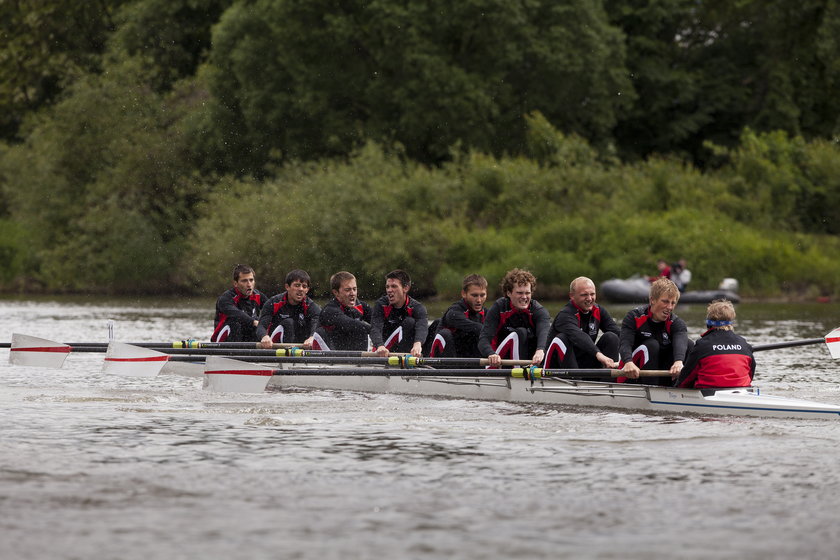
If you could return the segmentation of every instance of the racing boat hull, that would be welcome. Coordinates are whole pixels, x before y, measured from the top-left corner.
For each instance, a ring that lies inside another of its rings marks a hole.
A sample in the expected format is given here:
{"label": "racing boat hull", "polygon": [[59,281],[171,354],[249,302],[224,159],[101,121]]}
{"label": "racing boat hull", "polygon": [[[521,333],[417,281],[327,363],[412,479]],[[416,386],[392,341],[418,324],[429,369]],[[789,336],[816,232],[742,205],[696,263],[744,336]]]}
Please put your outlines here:
{"label": "racing boat hull", "polygon": [[[488,376],[488,370],[478,370],[476,377],[448,376],[444,370],[426,371],[408,370],[402,375],[348,375],[345,367],[341,375],[330,375],[331,367],[319,367],[320,375],[273,375],[268,382],[269,391],[295,388],[400,394],[422,396],[504,401],[517,403],[588,407],[675,414],[723,415],[815,419],[840,419],[840,406],[802,399],[765,395],[756,387],[724,389],[684,389],[637,384],[576,380],[547,377],[533,380],[513,377],[506,375]],[[163,372],[202,376],[205,366],[197,363],[172,362],[166,365]]]}

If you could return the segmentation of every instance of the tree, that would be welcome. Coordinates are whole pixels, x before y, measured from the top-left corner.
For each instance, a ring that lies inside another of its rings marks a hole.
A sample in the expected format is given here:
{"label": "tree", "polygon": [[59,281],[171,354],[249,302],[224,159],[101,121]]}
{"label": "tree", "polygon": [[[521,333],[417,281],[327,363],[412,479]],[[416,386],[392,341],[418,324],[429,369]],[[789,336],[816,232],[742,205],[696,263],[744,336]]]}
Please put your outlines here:
{"label": "tree", "polygon": [[96,286],[98,291],[133,292],[167,288],[176,272],[174,264],[191,227],[192,208],[202,199],[202,192],[192,175],[182,121],[195,99],[188,87],[160,97],[139,79],[141,72],[129,61],[100,76],[88,76],[75,82],[62,101],[42,113],[28,125],[27,141],[7,149],[0,158],[0,179],[15,223],[28,233],[26,250],[32,255],[26,272],[48,289],[77,291]]}
{"label": "tree", "polygon": [[834,93],[840,85],[840,6],[829,0],[807,0],[794,4],[781,0],[742,0],[668,1],[608,0],[607,6],[613,22],[627,35],[628,62],[639,96],[636,104],[619,123],[616,134],[623,156],[645,157],[653,152],[686,154],[703,165],[710,154],[702,148],[704,140],[727,146],[735,146],[745,126],[757,131],[782,130],[792,135],[828,138],[840,131],[840,101]]}
{"label": "tree", "polygon": [[215,31],[207,76],[213,100],[203,146],[223,170],[256,171],[274,154],[284,158],[313,158],[346,154],[370,139],[388,144],[399,142],[410,157],[429,163],[447,159],[454,144],[498,154],[525,150],[525,114],[538,109],[557,128],[579,134],[598,145],[608,145],[618,112],[635,97],[623,66],[624,58],[621,33],[609,25],[599,2],[580,0],[560,4],[546,0],[472,0],[454,3],[441,0],[426,2],[303,0],[238,2],[225,13]]}
{"label": "tree", "polygon": [[142,61],[141,66],[148,82],[158,91],[167,91],[178,80],[193,76],[210,51],[211,28],[234,0],[144,0],[127,3],[117,14],[115,18],[117,25],[110,42],[110,49],[115,55],[136,58]]}
{"label": "tree", "polygon": [[14,139],[25,114],[52,103],[67,86],[84,73],[98,69],[108,34],[114,27],[112,18],[114,11],[126,0],[98,0],[94,2],[68,2],[61,0],[19,0],[0,2],[0,34],[3,38],[0,48],[0,139]]}

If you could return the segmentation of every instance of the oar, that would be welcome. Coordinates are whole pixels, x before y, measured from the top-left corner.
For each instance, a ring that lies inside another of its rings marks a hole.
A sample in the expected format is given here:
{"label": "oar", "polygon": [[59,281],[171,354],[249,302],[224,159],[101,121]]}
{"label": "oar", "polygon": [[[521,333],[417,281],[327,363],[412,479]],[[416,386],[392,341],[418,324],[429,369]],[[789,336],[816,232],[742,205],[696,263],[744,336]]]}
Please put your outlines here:
{"label": "oar", "polygon": [[[161,349],[155,350],[172,355],[206,356],[245,357],[252,361],[258,361],[330,363],[380,363],[386,365],[403,367],[442,366],[471,366],[480,367],[489,365],[489,360],[484,358],[434,357],[436,358],[416,357],[404,354],[392,354],[387,357],[383,357],[373,352],[335,351],[314,351],[295,348],[289,349],[268,350],[238,349]],[[502,360],[502,366],[527,366],[532,364],[531,360]]]}
{"label": "oar", "polygon": [[[16,365],[32,366],[52,368],[61,368],[67,356],[72,352],[108,352],[109,343],[86,342],[74,343],[65,343],[18,333],[13,333],[11,343],[1,343],[0,347],[10,347],[9,362]],[[168,343],[156,342],[122,343],[135,348],[157,349],[162,352],[172,352],[183,351],[187,353],[217,351],[221,353],[234,352],[254,352],[274,355],[281,350],[290,350],[297,345],[276,342],[274,346],[277,350],[256,349],[257,343],[209,343],[193,341],[176,341]],[[373,352],[370,356],[377,356]]]}
{"label": "oar", "polygon": [[[337,355],[327,351],[317,352],[291,352],[286,349],[273,350],[173,349],[154,349],[139,347],[123,343],[113,343],[108,347],[104,370],[109,373],[124,375],[155,376],[166,361],[194,361],[205,356],[236,356],[251,362],[290,363],[371,365],[390,366],[396,368],[429,368],[433,366],[467,367],[471,366],[476,368],[488,365],[488,360],[480,358],[421,358],[403,355],[394,355],[383,357],[367,352],[348,352],[349,356]],[[528,360],[503,360],[503,366],[530,365]]]}
{"label": "oar", "polygon": [[[263,349],[258,342],[204,342],[192,340],[180,340],[182,341],[158,342],[129,342],[125,344],[147,348],[161,348],[184,349],[188,348],[201,349],[217,348],[222,349]],[[109,342],[62,342],[48,341],[53,344],[70,347],[79,351],[96,351],[85,349],[107,348]],[[272,343],[272,349],[290,348],[300,348],[300,343]],[[12,342],[0,342],[0,348],[16,348],[14,333]],[[19,335],[38,341],[47,341],[46,339],[24,335]]]}
{"label": "oar", "polygon": [[816,344],[825,343],[833,359],[840,358],[840,326],[826,335],[822,338],[816,338],[759,345],[752,346],[753,351],[760,351]]}
{"label": "oar", "polygon": [[[231,359],[211,356],[207,360],[205,366],[205,388],[222,392],[264,392],[270,378],[275,375],[284,376],[390,376],[426,378],[431,377],[444,378],[448,377],[493,378],[515,377],[535,379],[546,377],[578,377],[591,376],[618,377],[626,374],[622,370],[610,369],[544,370],[540,368],[514,368],[509,370],[465,369],[430,370],[412,370],[388,368],[303,368],[275,369],[257,364],[249,363]],[[667,371],[642,370],[640,375],[644,377],[657,377],[671,374]]]}
{"label": "oar", "polygon": [[13,333],[10,347],[9,362],[16,365],[61,368],[71,348],[65,344],[56,342],[50,340],[17,333]]}

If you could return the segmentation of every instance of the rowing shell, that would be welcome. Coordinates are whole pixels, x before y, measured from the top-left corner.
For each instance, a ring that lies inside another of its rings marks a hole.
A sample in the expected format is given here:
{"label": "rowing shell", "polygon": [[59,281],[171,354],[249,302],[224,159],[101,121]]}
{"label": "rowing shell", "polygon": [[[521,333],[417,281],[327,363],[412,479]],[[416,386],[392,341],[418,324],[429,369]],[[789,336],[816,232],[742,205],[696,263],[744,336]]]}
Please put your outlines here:
{"label": "rowing shell", "polygon": [[721,390],[681,389],[619,383],[548,378],[534,381],[510,377],[468,379],[463,377],[451,378],[444,375],[369,376],[335,376],[325,370],[322,376],[273,376],[270,384],[280,389],[294,387],[402,394],[573,406],[589,406],[658,412],[761,416],[767,417],[825,418],[840,419],[840,406],[775,396],[761,395],[759,389],[754,387]]}
{"label": "rowing shell", "polygon": [[[473,378],[462,376],[447,376],[444,369],[429,373],[408,370],[404,375],[354,375],[351,368],[315,368],[319,374],[275,374],[263,364],[249,364],[236,360],[210,357],[206,364],[170,362],[164,367],[163,372],[200,376],[204,369],[205,386],[220,391],[231,390],[252,390],[301,388],[424,396],[503,401],[516,403],[609,408],[648,412],[680,414],[721,415],[840,420],[840,406],[801,399],[761,394],[759,387],[728,389],[683,389],[635,384],[563,379],[550,377],[532,380],[504,375],[492,376],[484,369]],[[284,364],[283,368],[296,367]]]}
{"label": "rowing shell", "polygon": [[[477,369],[465,371],[420,369],[374,371],[344,366],[313,365],[308,368],[287,363],[270,366],[215,356],[207,357],[205,364],[173,362],[169,356],[152,349],[112,341],[108,346],[102,370],[111,374],[153,376],[163,371],[203,376],[207,388],[218,391],[243,392],[262,392],[269,386],[282,389],[293,387],[504,401],[519,403],[602,407],[654,412],[779,417],[840,419],[840,406],[799,399],[764,395],[756,388],[718,389],[683,389],[635,384],[577,380],[556,376],[517,376],[514,371]],[[9,359],[12,364],[59,368],[70,349],[68,345],[25,335],[14,335]],[[833,357],[840,357],[840,329],[834,329],[825,339]],[[807,340],[787,344],[809,344],[816,341]]]}

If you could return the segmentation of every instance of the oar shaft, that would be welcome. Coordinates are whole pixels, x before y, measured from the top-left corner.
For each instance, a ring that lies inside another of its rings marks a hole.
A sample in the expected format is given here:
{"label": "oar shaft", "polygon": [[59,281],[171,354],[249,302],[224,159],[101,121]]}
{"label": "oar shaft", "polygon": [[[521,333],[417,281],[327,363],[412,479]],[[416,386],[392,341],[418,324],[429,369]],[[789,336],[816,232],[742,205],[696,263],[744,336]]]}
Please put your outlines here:
{"label": "oar shaft", "polygon": [[[182,341],[162,342],[127,342],[127,344],[144,348],[159,349],[162,351],[165,349],[205,349],[264,350],[255,342],[227,342],[223,343],[201,342],[186,340]],[[68,342],[70,343],[59,343],[71,347],[72,351],[83,352],[97,352],[101,349],[106,349],[110,342]],[[298,347],[300,344],[290,343],[273,343],[272,349],[288,349]],[[11,348],[12,344],[7,342],[5,343],[0,343],[0,348]]]}
{"label": "oar shaft", "polygon": [[[430,366],[451,365],[463,365],[486,366],[490,364],[488,358],[469,358],[447,357],[432,357],[428,358],[422,357],[417,358],[408,358],[413,365],[421,366],[426,365]],[[533,363],[529,360],[520,360],[504,359],[500,362],[502,366],[528,366]]]}
{"label": "oar shaft", "polygon": [[756,345],[752,347],[752,351],[759,351],[783,348],[800,346],[824,343],[826,338],[814,338],[812,339],[806,339],[795,341],[772,343],[760,345]]}
{"label": "oar shaft", "polygon": [[511,370],[465,369],[447,369],[443,370],[425,369],[379,368],[366,368],[362,367],[348,368],[336,367],[332,368],[287,368],[273,370],[273,375],[278,376],[391,376],[410,377],[414,376],[423,377],[462,377],[485,378],[505,378],[511,376]]}
{"label": "oar shaft", "polygon": [[[300,357],[294,356],[290,357],[276,356],[246,356],[242,358],[249,362],[254,363],[285,364],[318,364],[329,365],[336,364],[341,365],[346,364],[396,366],[386,357],[362,357],[358,356],[338,357],[331,356],[317,357]],[[203,361],[203,355],[170,355],[168,361],[179,362],[199,362]],[[329,371],[323,367],[321,371]]]}
{"label": "oar shaft", "polygon": [[[523,377],[536,379],[553,377],[562,378],[575,378],[597,376],[609,378],[625,376],[623,370],[609,369],[583,369],[543,370],[539,368],[487,369],[443,369],[439,370],[429,369],[377,368],[353,367],[341,367],[319,368],[311,367],[309,368],[294,368],[272,369],[272,375],[279,376],[360,376],[445,377],[492,378]],[[667,370],[641,370],[640,377],[658,377],[670,375]],[[223,371],[215,372],[208,371],[205,373],[227,373]]]}

